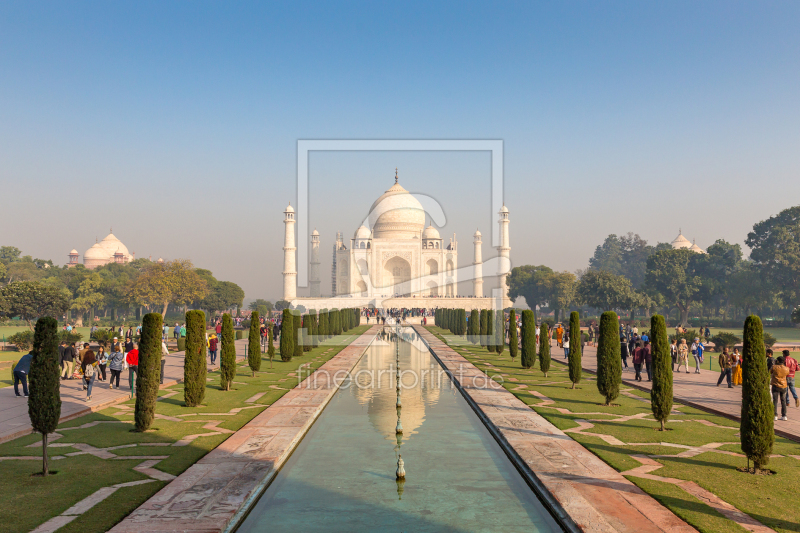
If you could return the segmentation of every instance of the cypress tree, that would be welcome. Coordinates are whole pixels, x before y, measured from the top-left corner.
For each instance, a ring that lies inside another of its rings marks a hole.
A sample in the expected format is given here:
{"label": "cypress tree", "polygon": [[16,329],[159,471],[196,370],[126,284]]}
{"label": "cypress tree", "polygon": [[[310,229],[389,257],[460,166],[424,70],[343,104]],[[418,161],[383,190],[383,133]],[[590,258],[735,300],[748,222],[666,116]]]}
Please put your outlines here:
{"label": "cypress tree", "polygon": [[[510,354],[512,361],[517,357],[518,353],[518,337],[516,317],[516,313],[514,309],[511,309],[510,311],[508,328],[509,326],[509,346]],[[535,348],[535,336],[534,338],[534,350]],[[532,364],[532,360],[530,365],[526,368],[529,368]]]}
{"label": "cypress tree", "polygon": [[294,328],[294,317],[289,309],[284,309],[283,311],[281,327],[280,342],[279,348],[282,361],[286,362],[291,361],[294,354]]}
{"label": "cypress tree", "polygon": [[231,385],[236,373],[236,351],[234,337],[233,324],[231,315],[226,313],[222,318],[222,345],[220,359],[220,374],[221,386],[223,390],[228,391],[231,389]]}
{"label": "cypress tree", "polygon": [[669,344],[664,316],[659,315],[652,315],[650,334],[653,373],[651,395],[651,408],[656,420],[660,421],[662,431],[671,411],[673,403],[673,371]]}
{"label": "cypress tree", "polygon": [[319,340],[318,336],[319,334],[318,317],[315,309],[309,312],[309,332],[311,339],[311,347],[314,348],[319,345]]}
{"label": "cypress tree", "polygon": [[260,319],[258,311],[252,311],[250,327],[248,338],[248,364],[252,372],[252,376],[254,377],[256,372],[260,370],[261,362],[260,326]]}
{"label": "cypress tree", "polygon": [[304,349],[304,337],[302,329],[303,329],[303,319],[302,314],[298,313],[294,315],[295,331],[295,342],[294,357],[302,356]]}
{"label": "cypress tree", "polygon": [[763,339],[763,327],[760,317],[751,314],[745,321],[743,332],[743,370],[740,439],[742,449],[754,466],[755,472],[765,467],[768,463],[774,443],[773,405],[771,401],[769,389],[770,376],[767,370],[765,347]]}
{"label": "cypress tree", "polygon": [[481,346],[485,348],[487,345],[486,339],[487,331],[487,311],[484,309],[480,309],[480,320],[479,341]]}
{"label": "cypress tree", "polygon": [[275,353],[274,342],[272,330],[270,326],[268,329],[267,340],[268,344],[267,351],[269,357],[270,363],[270,368],[273,368],[273,360]]}
{"label": "cypress tree", "polygon": [[327,310],[323,309],[320,313],[319,320],[319,336],[322,338],[319,340],[323,341],[327,339],[328,333],[328,317]]}
{"label": "cypress tree", "polygon": [[332,335],[336,336],[337,335],[341,335],[342,333],[340,314],[340,310],[336,309],[331,311],[332,321],[331,320],[332,326]]}
{"label": "cypress tree", "polygon": [[203,402],[205,393],[207,369],[206,358],[207,348],[206,341],[205,314],[199,310],[191,310],[185,314],[186,332],[184,370],[184,399],[186,407],[196,407]]}
{"label": "cypress tree", "polygon": [[477,309],[473,309],[470,314],[469,327],[470,336],[469,340],[472,344],[476,344],[479,340],[480,330],[480,313]]}
{"label": "cypress tree", "polygon": [[460,336],[464,336],[466,333],[466,313],[464,309],[458,309],[458,330],[457,334]]}
{"label": "cypress tree", "polygon": [[582,370],[581,365],[582,363],[581,336],[579,314],[577,311],[573,311],[570,316],[570,336],[569,359],[568,364],[570,381],[572,381],[572,388],[574,389],[576,384],[580,382],[582,376],[581,374]]}
{"label": "cypress tree", "polygon": [[161,341],[162,333],[162,315],[158,313],[147,313],[142,320],[142,331],[139,346],[138,370],[136,384],[135,421],[135,428],[137,432],[143,432],[149,429],[153,421],[160,382]]}
{"label": "cypress tree", "polygon": [[549,371],[551,360],[549,336],[550,332],[546,323],[543,321],[540,327],[539,355],[540,369],[546,377]]}
{"label": "cypress tree", "polygon": [[496,313],[495,342],[494,344],[495,352],[500,355],[504,352],[505,344],[505,312],[501,309]]}
{"label": "cypress tree", "polygon": [[[596,380],[599,393],[606,399],[604,405],[608,405],[619,396],[619,392],[621,381],[621,350],[618,318],[615,312],[609,311],[603,313],[600,318],[597,349],[597,371]],[[669,356],[669,347],[667,351]]]}
{"label": "cypress tree", "polygon": [[495,352],[494,341],[494,333],[495,329],[494,326],[495,318],[493,309],[487,310],[487,315],[486,348],[489,352]]}
{"label": "cypress tree", "polygon": [[303,351],[306,352],[310,351],[313,347],[311,337],[312,333],[311,320],[310,316],[307,314],[303,316],[302,326],[304,330],[303,335]]}
{"label": "cypress tree", "polygon": [[42,435],[42,444],[43,476],[49,475],[47,446],[49,434],[54,432],[58,425],[61,412],[60,385],[60,363],[58,351],[58,323],[56,319],[51,317],[42,317],[37,320],[34,333],[31,364],[29,376],[30,384],[30,392],[28,400],[28,411],[33,430]]}
{"label": "cypress tree", "polygon": [[523,368],[530,369],[534,364],[536,356],[535,316],[531,310],[524,310],[522,314],[522,339],[521,362]]}

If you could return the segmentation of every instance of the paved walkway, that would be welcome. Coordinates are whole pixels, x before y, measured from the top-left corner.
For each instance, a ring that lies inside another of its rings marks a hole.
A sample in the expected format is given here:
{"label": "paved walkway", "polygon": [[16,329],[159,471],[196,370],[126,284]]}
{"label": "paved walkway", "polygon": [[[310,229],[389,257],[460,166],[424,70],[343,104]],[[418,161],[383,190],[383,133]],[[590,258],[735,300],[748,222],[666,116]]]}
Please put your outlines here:
{"label": "paved walkway", "polygon": [[[127,371],[123,371],[120,381],[121,389],[109,389],[108,382],[95,382],[91,401],[86,402],[86,393],[82,388],[82,381],[78,379],[62,381],[60,390],[62,403],[60,423],[126,400],[130,398]],[[15,396],[13,386],[0,388],[0,443],[28,434],[32,432],[26,398]],[[171,386],[183,379],[184,367],[183,368],[184,352],[176,352],[169,355],[166,362],[164,383],[161,388]],[[242,361],[247,339],[235,341],[238,360]],[[208,371],[218,369],[219,358],[216,365],[208,365]]]}
{"label": "paved walkway", "polygon": [[[697,375],[692,361],[689,374],[685,374],[685,369],[673,374],[673,396],[676,401],[740,421],[741,411],[741,385],[729,389],[725,380],[719,387],[715,386],[719,377],[719,372],[703,369]],[[790,395],[790,406],[788,410],[788,421],[777,421],[775,423],[775,434],[800,442],[800,409],[795,407],[794,399]],[[629,368],[622,373],[623,384],[649,392],[652,384],[648,382],[646,373],[643,368],[643,382],[635,381],[633,367],[630,357],[628,360]],[[586,346],[582,359],[582,368],[596,374],[596,347]],[[563,356],[563,351],[553,345],[551,352],[552,360],[566,365],[567,360]],[[719,357],[716,352],[706,352],[706,365],[708,365],[708,357]]]}
{"label": "paved walkway", "polygon": [[[236,526],[289,456],[338,389],[334,379],[323,378],[315,381],[313,375],[277,400],[242,428],[179,476],[109,531],[116,533],[192,532],[218,533]],[[373,326],[316,371],[322,375],[335,376],[342,371],[348,372],[355,366],[377,333],[377,326]]]}
{"label": "paved walkway", "polygon": [[616,471],[546,420],[501,386],[493,386],[482,371],[422,327],[414,327],[444,366],[454,374],[454,379],[483,415],[484,421],[500,435],[500,443],[508,446],[531,476],[539,481],[581,531],[596,533],[688,533],[697,531]]}

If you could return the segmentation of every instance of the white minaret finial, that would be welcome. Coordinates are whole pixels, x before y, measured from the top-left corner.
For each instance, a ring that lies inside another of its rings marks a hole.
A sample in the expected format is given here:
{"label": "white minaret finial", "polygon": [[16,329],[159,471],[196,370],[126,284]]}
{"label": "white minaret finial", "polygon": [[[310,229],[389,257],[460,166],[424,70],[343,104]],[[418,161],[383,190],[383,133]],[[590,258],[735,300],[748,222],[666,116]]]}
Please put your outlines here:
{"label": "white minaret finial", "polygon": [[499,260],[498,271],[497,273],[500,279],[500,287],[504,300],[508,292],[508,288],[506,284],[506,279],[510,272],[510,255],[509,226],[508,210],[504,204],[499,213],[500,217],[498,221],[500,225],[500,244],[497,248]]}
{"label": "white minaret finial", "polygon": [[474,236],[474,257],[473,266],[474,270],[473,285],[473,297],[483,297],[482,261],[482,243],[480,231],[476,229]]}
{"label": "white minaret finial", "polygon": [[319,233],[315,228],[311,235],[311,251],[310,274],[310,295],[313,297],[320,297],[320,286],[319,269],[320,261],[319,257],[320,247],[320,238]]}
{"label": "white minaret finial", "polygon": [[289,204],[284,212],[285,217],[284,220],[285,225],[284,258],[283,281],[284,282],[283,299],[290,302],[296,298],[296,279],[297,275],[296,266],[296,252],[294,228],[296,222],[294,209]]}

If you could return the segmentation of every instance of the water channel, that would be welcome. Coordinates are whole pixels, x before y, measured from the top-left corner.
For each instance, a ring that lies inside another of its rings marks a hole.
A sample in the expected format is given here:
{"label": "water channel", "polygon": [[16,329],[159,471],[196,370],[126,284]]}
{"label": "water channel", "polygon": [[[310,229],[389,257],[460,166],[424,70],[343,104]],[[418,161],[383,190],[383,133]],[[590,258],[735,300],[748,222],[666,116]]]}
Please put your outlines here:
{"label": "water channel", "polygon": [[[265,492],[255,504],[237,531],[241,533],[276,531],[502,531],[551,532],[562,531],[438,364],[420,341],[382,341],[379,337],[369,348]],[[398,455],[402,456],[406,473],[405,482],[396,480]],[[402,371],[400,397],[402,408],[397,408],[396,370]],[[402,426],[402,434],[396,434],[398,415]],[[415,336],[406,328],[405,339]]]}

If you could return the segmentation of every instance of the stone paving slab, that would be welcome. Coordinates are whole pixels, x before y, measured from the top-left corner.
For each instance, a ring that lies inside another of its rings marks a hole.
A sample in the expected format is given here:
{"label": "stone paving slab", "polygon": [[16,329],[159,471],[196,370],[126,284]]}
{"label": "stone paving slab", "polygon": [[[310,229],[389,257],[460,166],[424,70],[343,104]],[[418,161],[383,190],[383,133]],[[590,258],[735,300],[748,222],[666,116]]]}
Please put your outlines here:
{"label": "stone paving slab", "polygon": [[[274,403],[194,465],[189,468],[112,529],[113,533],[145,533],[168,532],[220,533],[234,526],[275,475],[338,389],[338,384],[332,380],[313,380],[313,375],[305,380]],[[332,375],[341,370],[349,371],[356,365],[379,329],[374,326],[317,370]]]}
{"label": "stone paving slab", "polygon": [[687,533],[697,531],[677,516],[537,413],[501,386],[487,382],[485,374],[423,327],[415,326],[416,330],[447,370],[453,373],[453,379],[481,410],[485,418],[533,473],[580,530],[593,533]]}
{"label": "stone paving slab", "polygon": [[[675,400],[690,406],[739,421],[741,416],[741,401],[742,389],[740,385],[729,389],[725,380],[717,387],[719,372],[703,369],[696,375],[693,360],[688,374],[683,370],[673,373],[673,396]],[[775,421],[774,426],[776,435],[800,442],[800,409],[796,408],[793,397],[789,393],[789,406],[787,413],[789,421]],[[635,374],[629,357],[629,369],[622,372],[622,380],[625,385],[650,393],[652,383],[647,381],[646,371],[642,369],[643,381],[639,382],[634,379]],[[582,359],[582,369],[594,374],[597,368],[596,347],[586,346]],[[708,357],[717,358],[719,354],[711,352],[705,352],[705,365],[708,366]],[[553,361],[566,365],[567,359],[553,356]]]}
{"label": "stone paving slab", "polygon": [[[95,381],[91,402],[86,402],[86,392],[82,388],[82,380],[78,379],[61,381],[60,393],[62,402],[60,423],[64,422],[124,401],[130,398],[127,371],[123,371],[120,381],[121,389],[109,389],[108,382]],[[31,433],[32,429],[28,413],[27,398],[15,396],[13,386],[0,388],[0,443],[8,441]],[[184,352],[176,352],[167,356],[163,388],[173,385],[183,380],[184,366]],[[247,343],[246,339],[235,341],[237,354],[243,354]],[[211,365],[207,356],[208,371],[219,369],[219,364]],[[237,361],[244,361],[244,355],[237,355]],[[111,377],[108,369],[107,376]]]}

